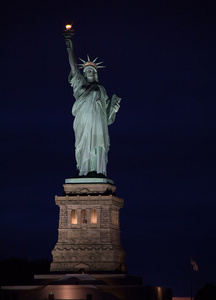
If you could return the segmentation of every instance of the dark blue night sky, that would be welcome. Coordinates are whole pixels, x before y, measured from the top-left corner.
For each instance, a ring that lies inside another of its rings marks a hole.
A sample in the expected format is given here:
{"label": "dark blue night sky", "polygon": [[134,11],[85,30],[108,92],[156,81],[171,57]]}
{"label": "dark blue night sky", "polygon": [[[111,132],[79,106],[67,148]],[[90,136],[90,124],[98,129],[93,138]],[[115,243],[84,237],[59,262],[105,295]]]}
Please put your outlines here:
{"label": "dark blue night sky", "polygon": [[92,59],[98,56],[107,67],[99,71],[99,79],[110,96],[115,93],[122,98],[121,107],[114,124],[109,127],[111,143],[109,155],[108,174],[117,187],[117,195],[125,200],[125,205],[121,212],[121,231],[122,243],[127,253],[127,262],[130,274],[142,276],[144,284],[158,285],[172,288],[174,295],[190,295],[190,256],[199,264],[199,272],[193,272],[194,292],[207,283],[216,283],[216,202],[215,198],[216,164],[216,83],[216,1],[121,0],[71,1],[3,1],[1,8],[0,28],[1,36],[1,119],[1,162],[0,259],[11,257],[51,258],[51,252],[57,240],[58,209],[54,201],[54,195],[62,195],[64,179],[75,175],[74,142],[71,109],[73,102],[72,89],[66,80],[70,69],[62,30],[68,21],[74,21],[75,35],[73,39],[76,56],[85,59],[88,53]]}

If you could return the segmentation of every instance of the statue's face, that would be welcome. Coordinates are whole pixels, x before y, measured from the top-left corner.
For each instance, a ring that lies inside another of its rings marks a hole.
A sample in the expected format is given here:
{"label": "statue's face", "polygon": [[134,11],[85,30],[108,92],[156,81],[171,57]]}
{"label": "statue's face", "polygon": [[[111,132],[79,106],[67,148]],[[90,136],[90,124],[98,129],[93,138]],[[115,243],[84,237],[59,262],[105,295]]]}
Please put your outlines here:
{"label": "statue's face", "polygon": [[91,83],[92,82],[96,81],[96,76],[95,78],[96,73],[95,69],[92,67],[86,67],[84,71],[84,72],[86,75],[87,81]]}

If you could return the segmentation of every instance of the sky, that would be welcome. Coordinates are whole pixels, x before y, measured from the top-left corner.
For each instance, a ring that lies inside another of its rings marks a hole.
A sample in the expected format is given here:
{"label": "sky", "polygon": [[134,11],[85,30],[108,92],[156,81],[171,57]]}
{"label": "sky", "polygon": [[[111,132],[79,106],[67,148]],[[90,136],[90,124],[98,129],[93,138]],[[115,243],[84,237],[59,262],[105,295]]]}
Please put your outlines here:
{"label": "sky", "polygon": [[0,9],[1,63],[0,82],[1,86],[0,115],[1,132],[0,193],[1,202],[0,217],[0,259],[18,257],[32,259],[51,257],[51,252],[57,242],[58,208],[55,204],[55,195],[62,196],[64,180],[75,175],[73,120],[71,109],[74,101],[72,89],[68,83],[69,63],[62,33],[66,23],[73,21],[75,32],[73,39],[75,54],[85,60],[87,53],[92,59],[98,56],[107,67],[99,71],[99,79],[110,96],[114,93],[123,99],[114,124],[109,127],[111,145],[109,153],[108,176],[117,186],[117,196],[124,199],[124,207],[120,212],[121,242],[127,254],[128,273],[133,275],[142,276],[144,284],[171,287],[175,296],[190,296],[190,257],[199,264],[199,272],[192,273],[194,293],[206,283],[216,283],[216,203],[215,199],[216,159],[216,123],[215,119],[216,109],[215,99],[216,93],[215,75],[216,63],[215,55],[216,45],[216,1],[167,0],[71,1],[67,0],[57,1],[2,1]]}

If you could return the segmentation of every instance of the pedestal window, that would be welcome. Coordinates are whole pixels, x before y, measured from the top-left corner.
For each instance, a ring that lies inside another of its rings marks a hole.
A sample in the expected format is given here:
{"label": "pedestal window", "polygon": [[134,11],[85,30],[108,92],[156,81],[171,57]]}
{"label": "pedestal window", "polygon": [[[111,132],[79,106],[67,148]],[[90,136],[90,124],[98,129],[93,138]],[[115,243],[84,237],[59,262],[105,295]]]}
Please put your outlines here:
{"label": "pedestal window", "polygon": [[78,224],[77,212],[78,211],[73,209],[71,212],[71,224]]}
{"label": "pedestal window", "polygon": [[87,224],[87,210],[86,209],[82,209],[81,212],[81,223],[83,224]]}
{"label": "pedestal window", "polygon": [[91,209],[91,224],[97,224],[97,210],[95,209]]}

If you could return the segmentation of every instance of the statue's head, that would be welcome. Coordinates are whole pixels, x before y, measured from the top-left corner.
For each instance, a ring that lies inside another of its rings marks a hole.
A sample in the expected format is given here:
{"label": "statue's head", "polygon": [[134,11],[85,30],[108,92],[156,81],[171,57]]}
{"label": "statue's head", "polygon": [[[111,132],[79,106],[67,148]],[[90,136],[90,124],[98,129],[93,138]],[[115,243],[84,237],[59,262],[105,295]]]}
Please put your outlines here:
{"label": "statue's head", "polygon": [[98,76],[97,69],[95,67],[91,66],[86,66],[85,68],[84,66],[83,73],[84,77],[86,78],[88,82],[92,83],[96,81],[97,83],[98,81]]}
{"label": "statue's head", "polygon": [[102,62],[96,62],[97,58],[96,58],[92,61],[90,61],[90,59],[88,55],[87,56],[87,61],[80,59],[83,63],[84,64],[79,64],[80,68],[83,68],[83,74],[87,81],[91,83],[92,82],[98,82],[98,71],[97,73],[98,68],[102,68],[105,66],[100,66],[101,63],[104,63]]}

